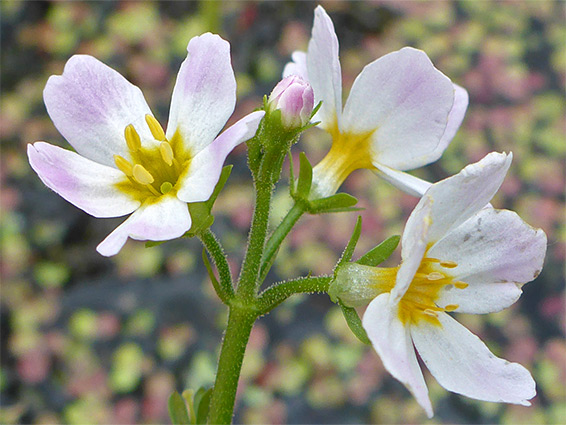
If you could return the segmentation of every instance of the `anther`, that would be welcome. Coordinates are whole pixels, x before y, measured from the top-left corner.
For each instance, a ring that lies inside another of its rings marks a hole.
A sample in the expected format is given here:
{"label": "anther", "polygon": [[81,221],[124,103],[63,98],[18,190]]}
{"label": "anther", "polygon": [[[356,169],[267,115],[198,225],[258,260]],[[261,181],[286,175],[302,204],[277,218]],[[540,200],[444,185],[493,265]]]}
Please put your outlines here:
{"label": "anther", "polygon": [[161,156],[163,160],[167,165],[171,166],[173,163],[174,156],[173,151],[171,145],[166,141],[161,142],[161,143],[159,148]]}
{"label": "anther", "polygon": [[434,317],[438,317],[438,316],[437,312],[431,309],[426,309],[422,311],[424,312],[423,313],[429,316]]}
{"label": "anther", "polygon": [[127,145],[130,150],[130,151],[134,152],[138,151],[141,147],[141,142],[140,137],[136,130],[135,129],[132,124],[129,124],[125,129],[124,134],[125,132],[125,137]]}
{"label": "anther", "polygon": [[456,263],[452,261],[442,261],[441,263],[440,261],[440,266],[446,268],[453,268],[457,267],[457,263]]}
{"label": "anther", "polygon": [[432,272],[427,275],[427,279],[432,281],[439,280],[443,279],[445,277],[442,273],[436,272]]}
{"label": "anther", "polygon": [[165,182],[161,184],[160,189],[160,190],[162,194],[166,194],[172,190],[173,186],[170,182]]}
{"label": "anther", "polygon": [[134,165],[132,170],[134,179],[139,183],[143,185],[150,185],[154,180],[153,176],[141,165],[139,164],[135,164],[137,165]]}
{"label": "anther", "polygon": [[166,139],[164,131],[159,122],[152,115],[146,114],[145,119],[154,138],[159,141],[163,141]]}
{"label": "anther", "polygon": [[453,304],[449,304],[444,307],[444,310],[449,312],[454,311],[459,307],[459,305]]}
{"label": "anther", "polygon": [[468,287],[469,285],[467,283],[460,281],[456,281],[458,282],[454,282],[454,286],[459,289],[464,289]]}
{"label": "anther", "polygon": [[126,160],[126,159],[119,155],[114,155],[113,157],[115,163],[119,170],[123,172],[126,176],[132,176],[133,172],[131,163]]}

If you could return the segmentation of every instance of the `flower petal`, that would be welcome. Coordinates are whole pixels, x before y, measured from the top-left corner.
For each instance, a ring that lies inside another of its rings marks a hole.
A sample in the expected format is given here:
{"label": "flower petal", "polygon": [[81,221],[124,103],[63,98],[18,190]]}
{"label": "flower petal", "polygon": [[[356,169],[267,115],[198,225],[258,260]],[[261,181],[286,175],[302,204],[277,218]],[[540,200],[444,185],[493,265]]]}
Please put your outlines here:
{"label": "flower petal", "polygon": [[117,170],[87,159],[74,152],[43,142],[37,142],[29,145],[27,151],[30,164],[46,186],[53,190],[69,202],[93,216],[98,218],[123,216],[132,212],[140,205],[139,201],[134,200],[116,188],[116,184],[124,180],[124,174]]}
{"label": "flower petal", "polygon": [[192,38],[187,46],[188,56],[181,65],[173,92],[166,136],[171,140],[175,132],[179,132],[187,147],[195,154],[211,143],[224,126],[234,109],[236,101],[236,82],[230,59],[230,44],[215,34],[206,33],[200,36]]}
{"label": "flower petal", "polygon": [[341,131],[348,133],[361,134],[372,132],[372,147],[375,161],[395,169],[405,170],[415,168],[437,160],[440,154],[437,150],[448,123],[448,118],[454,102],[454,86],[448,78],[434,67],[430,60],[424,52],[411,48],[404,48],[399,51],[388,54],[367,65],[355,80],[345,106]]}
{"label": "flower petal", "polygon": [[438,145],[430,155],[431,161],[432,162],[436,161],[442,154],[456,134],[464,118],[469,102],[469,97],[467,91],[459,85],[453,84],[454,90],[454,102],[448,117],[448,122],[443,135]]}
{"label": "flower petal", "polygon": [[168,240],[180,237],[191,227],[191,218],[186,204],[178,199],[174,196],[162,196],[157,203],[152,203],[143,205],[103,240],[97,247],[97,251],[104,256],[112,256],[118,253],[125,243],[128,237],[138,240],[148,240],[157,241]]}
{"label": "flower petal", "polygon": [[432,183],[426,181],[402,171],[399,171],[376,162],[373,164],[376,170],[373,170],[376,174],[384,179],[397,188],[413,196],[422,197],[432,184]]}
{"label": "flower petal", "polygon": [[426,412],[429,418],[433,416],[432,407],[428,395],[428,390],[416,357],[409,331],[400,320],[397,312],[398,306],[391,306],[389,300],[390,294],[384,293],[375,298],[368,306],[361,321],[374,348],[380,357],[385,368],[398,380],[406,386]]}
{"label": "flower petal", "polygon": [[251,138],[255,135],[259,124],[264,115],[264,111],[257,111],[249,114],[234,124],[215,139],[211,144],[201,151],[192,159],[188,173],[183,177],[184,179],[177,193],[178,198],[186,202],[199,202],[208,200],[211,195],[218,180],[225,160],[228,154],[239,144]]}
{"label": "flower petal", "polygon": [[292,61],[287,63],[284,68],[282,76],[284,78],[291,75],[296,75],[302,78],[306,82],[308,82],[307,57],[305,52],[300,51],[296,51],[291,54]]}
{"label": "flower petal", "polygon": [[501,185],[512,160],[512,154],[504,154],[492,152],[476,163],[467,166],[457,174],[432,185],[426,193],[432,200],[431,222],[429,234],[429,242],[437,242],[452,230],[467,220],[488,204]]}
{"label": "flower petal", "polygon": [[401,242],[402,246],[402,262],[397,273],[395,285],[391,292],[391,299],[393,303],[397,303],[403,296],[409,287],[421,263],[427,248],[428,232],[431,221],[430,216],[432,208],[432,201],[426,194],[419,202],[408,219],[403,233]]}
{"label": "flower petal", "polygon": [[441,326],[422,321],[418,325],[411,328],[411,335],[416,348],[424,362],[432,374],[443,387],[450,391],[480,400],[521,404],[527,406],[531,404],[527,401],[536,395],[535,383],[529,372],[522,366],[496,357],[480,339],[446,313],[442,313],[437,316]]}
{"label": "flower petal", "polygon": [[476,215],[449,233],[429,250],[428,255],[434,258],[455,262],[458,266],[448,271],[457,280],[466,282],[470,285],[464,289],[453,288],[443,292],[439,305],[454,304],[459,305],[458,312],[485,313],[499,311],[511,305],[521,295],[521,289],[515,284],[523,284],[537,277],[543,265],[547,241],[545,233],[540,229],[534,229],[526,223],[513,211],[484,208]]}
{"label": "flower petal", "polygon": [[322,101],[321,107],[312,121],[321,121],[320,127],[326,130],[332,129],[337,125],[339,129],[342,112],[342,83],[341,68],[339,60],[339,44],[332,21],[322,6],[316,7],[311,39],[309,43],[307,57],[308,81],[313,88],[315,97],[315,105]]}
{"label": "flower petal", "polygon": [[143,144],[154,140],[145,121],[145,114],[152,115],[140,89],[126,80],[122,75],[93,57],[86,55],[75,55],[67,61],[62,76],[50,76],[43,93],[47,110],[55,126],[70,144],[83,156],[99,163],[114,167],[114,154],[129,158],[124,132],[127,125],[132,124],[139,133]]}

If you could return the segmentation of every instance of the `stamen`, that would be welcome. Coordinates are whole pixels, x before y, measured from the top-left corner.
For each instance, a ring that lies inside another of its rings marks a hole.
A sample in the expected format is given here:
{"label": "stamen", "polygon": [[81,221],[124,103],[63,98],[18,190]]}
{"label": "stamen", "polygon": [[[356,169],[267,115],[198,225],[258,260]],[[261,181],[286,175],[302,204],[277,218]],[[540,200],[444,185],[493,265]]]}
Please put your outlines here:
{"label": "stamen", "polygon": [[174,156],[173,151],[171,145],[166,141],[161,142],[161,143],[159,148],[161,156],[163,160],[167,165],[171,166],[173,163]]}
{"label": "stamen", "polygon": [[163,141],[166,140],[165,134],[163,129],[158,121],[152,116],[148,114],[144,117],[154,138],[159,141]]}
{"label": "stamen", "polygon": [[436,317],[434,318],[438,317],[438,316],[437,312],[431,309],[426,309],[422,312],[425,314],[429,316]]}
{"label": "stamen", "polygon": [[132,170],[134,179],[139,183],[143,185],[150,185],[154,180],[153,176],[141,165],[139,164],[135,164],[137,165],[134,165]]}
{"label": "stamen", "polygon": [[132,124],[129,124],[125,129],[125,137],[127,145],[130,150],[130,151],[134,152],[138,151],[141,147],[141,142],[140,137],[136,130],[135,129]]}
{"label": "stamen", "polygon": [[469,285],[467,283],[460,281],[456,281],[458,282],[454,282],[454,286],[459,289],[464,289],[468,287]]}
{"label": "stamen", "polygon": [[443,279],[445,277],[442,273],[436,272],[432,272],[427,275],[427,279],[432,281],[439,280]]}
{"label": "stamen", "polygon": [[456,310],[459,306],[460,305],[453,304],[449,304],[444,307],[444,310],[449,312],[452,311]]}
{"label": "stamen", "polygon": [[441,263],[440,261],[440,266],[446,268],[453,268],[457,267],[458,264],[452,261],[442,261]]}
{"label": "stamen", "polygon": [[171,191],[173,187],[173,185],[169,182],[165,182],[161,184],[160,189],[161,193],[164,194],[165,194]]}
{"label": "stamen", "polygon": [[132,176],[133,172],[131,163],[126,160],[126,159],[119,155],[114,155],[113,157],[115,163],[119,170],[123,172],[126,176]]}

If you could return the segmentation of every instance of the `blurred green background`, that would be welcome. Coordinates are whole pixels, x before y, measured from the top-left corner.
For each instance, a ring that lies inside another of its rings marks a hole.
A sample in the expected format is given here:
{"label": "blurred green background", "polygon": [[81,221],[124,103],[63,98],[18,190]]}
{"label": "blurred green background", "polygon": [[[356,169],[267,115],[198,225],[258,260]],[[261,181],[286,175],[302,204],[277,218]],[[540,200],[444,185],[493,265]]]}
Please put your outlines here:
{"label": "blurred green background", "polygon": [[[66,60],[75,53],[93,54],[141,87],[155,115],[165,124],[174,78],[191,37],[212,30],[231,41],[233,62],[238,82],[238,105],[231,123],[260,105],[262,96],[271,91],[292,51],[307,48],[315,2],[52,2],[2,1],[1,6],[1,253],[1,423],[49,423],[92,424],[167,423],[166,399],[172,391],[212,384],[226,310],[215,297],[201,261],[201,248],[196,240],[177,240],[147,250],[143,243],[129,241],[118,256],[108,259],[96,254],[95,247],[122,219],[95,220],[48,190],[27,165],[26,143],[42,140],[69,147],[51,123],[41,99],[48,75],[61,73]],[[566,151],[564,85],[566,77],[565,3],[560,1],[322,2],[335,24],[340,42],[345,94],[362,67],[377,57],[407,45],[425,50],[439,69],[470,92],[470,105],[464,125],[440,161],[414,173],[433,181],[449,176],[493,150],[514,152],[514,163],[494,205],[515,210],[531,225],[545,229],[549,239],[546,266],[537,281],[528,284],[520,301],[504,312],[483,316],[461,315],[457,318],[484,340],[497,355],[526,366],[537,380],[538,394],[530,408],[479,402],[446,392],[427,374],[436,416],[430,421],[403,387],[386,373],[375,352],[352,337],[338,309],[323,295],[293,298],[255,324],[247,352],[237,402],[236,421],[248,423],[462,423],[549,424],[566,423],[566,360],[564,294],[565,225],[564,170]],[[269,277],[270,282],[307,273],[329,273],[345,244],[355,223],[355,213],[303,218],[286,242]],[[416,200],[391,188],[364,169],[350,176],[342,189],[360,198],[364,228],[357,252],[361,254],[388,236],[400,233]],[[224,243],[236,273],[252,212],[252,193],[242,145],[227,160],[235,165],[232,177],[215,206],[216,221],[213,227]],[[315,164],[330,147],[324,132],[313,128],[292,151],[296,161],[302,149]],[[285,178],[275,194],[274,225],[290,204]]]}

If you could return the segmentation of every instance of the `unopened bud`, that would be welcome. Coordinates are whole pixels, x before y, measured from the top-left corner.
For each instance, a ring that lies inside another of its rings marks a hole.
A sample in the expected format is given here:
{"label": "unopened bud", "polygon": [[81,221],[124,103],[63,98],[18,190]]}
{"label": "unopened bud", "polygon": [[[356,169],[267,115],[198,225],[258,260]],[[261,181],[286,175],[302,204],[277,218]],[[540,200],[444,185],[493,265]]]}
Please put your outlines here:
{"label": "unopened bud", "polygon": [[292,75],[285,78],[279,82],[273,90],[269,97],[268,104],[269,111],[272,112],[278,109],[281,111],[281,121],[283,126],[287,129],[291,129],[303,127],[309,122],[314,106],[314,95],[312,87],[305,81],[296,75]]}

